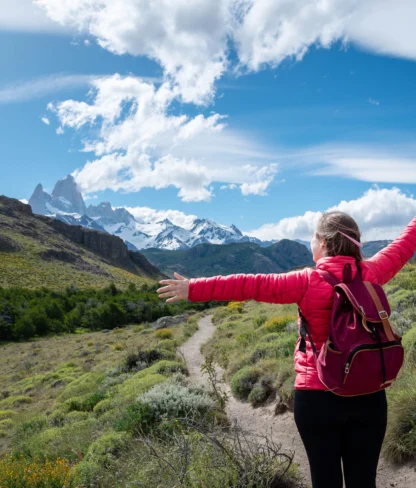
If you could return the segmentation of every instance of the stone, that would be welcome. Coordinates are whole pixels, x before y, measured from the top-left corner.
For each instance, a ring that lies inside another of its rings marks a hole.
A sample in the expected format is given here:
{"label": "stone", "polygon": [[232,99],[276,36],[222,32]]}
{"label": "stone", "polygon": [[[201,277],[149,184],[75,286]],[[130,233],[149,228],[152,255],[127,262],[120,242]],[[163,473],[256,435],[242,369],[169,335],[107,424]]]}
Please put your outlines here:
{"label": "stone", "polygon": [[168,316],[160,317],[157,321],[152,324],[152,329],[157,330],[163,328],[169,328],[170,326],[179,324],[187,320],[189,316],[188,314],[180,314],[182,315],[172,316]]}

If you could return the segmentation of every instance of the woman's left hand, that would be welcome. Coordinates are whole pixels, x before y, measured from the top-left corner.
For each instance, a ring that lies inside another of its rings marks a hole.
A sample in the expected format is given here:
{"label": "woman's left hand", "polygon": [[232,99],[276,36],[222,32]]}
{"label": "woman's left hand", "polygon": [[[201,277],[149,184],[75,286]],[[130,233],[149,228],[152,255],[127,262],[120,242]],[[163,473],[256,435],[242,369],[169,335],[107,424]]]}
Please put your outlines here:
{"label": "woman's left hand", "polygon": [[158,282],[161,284],[165,284],[168,285],[158,289],[157,288],[157,292],[160,298],[169,297],[165,302],[172,302],[180,300],[188,299],[189,291],[189,280],[175,272],[174,271],[174,275],[179,279],[172,279],[162,280]]}

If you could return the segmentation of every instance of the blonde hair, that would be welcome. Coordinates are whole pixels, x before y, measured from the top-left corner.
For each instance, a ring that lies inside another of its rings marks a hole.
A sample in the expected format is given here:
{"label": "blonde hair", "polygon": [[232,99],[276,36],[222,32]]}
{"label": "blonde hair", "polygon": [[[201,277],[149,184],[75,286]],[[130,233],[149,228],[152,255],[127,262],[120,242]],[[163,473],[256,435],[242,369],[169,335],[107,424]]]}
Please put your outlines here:
{"label": "blonde hair", "polygon": [[323,213],[318,222],[316,230],[316,234],[318,238],[325,241],[326,245],[326,256],[332,256],[341,255],[354,257],[358,261],[364,260],[361,250],[357,245],[341,233],[342,232],[360,242],[361,234],[359,227],[355,220],[349,215],[340,211],[331,211]]}

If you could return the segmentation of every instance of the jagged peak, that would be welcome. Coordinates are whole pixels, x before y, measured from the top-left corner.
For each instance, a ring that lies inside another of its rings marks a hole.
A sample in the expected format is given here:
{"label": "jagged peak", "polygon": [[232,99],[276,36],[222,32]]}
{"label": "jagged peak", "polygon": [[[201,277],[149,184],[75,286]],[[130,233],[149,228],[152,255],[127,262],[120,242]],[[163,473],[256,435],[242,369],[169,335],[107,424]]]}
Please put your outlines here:
{"label": "jagged peak", "polygon": [[168,218],[164,218],[166,219],[156,222],[158,224],[174,225]]}

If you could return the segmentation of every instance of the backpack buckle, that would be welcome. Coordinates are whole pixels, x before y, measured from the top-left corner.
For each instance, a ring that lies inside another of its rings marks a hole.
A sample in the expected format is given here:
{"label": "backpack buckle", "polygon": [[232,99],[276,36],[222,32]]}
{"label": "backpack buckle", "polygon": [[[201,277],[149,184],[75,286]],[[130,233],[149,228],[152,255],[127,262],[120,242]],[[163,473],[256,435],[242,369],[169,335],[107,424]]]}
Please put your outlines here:
{"label": "backpack buckle", "polygon": [[[388,315],[386,311],[384,310],[378,312],[379,316],[382,320],[388,319]],[[383,314],[385,315],[382,315]]]}

